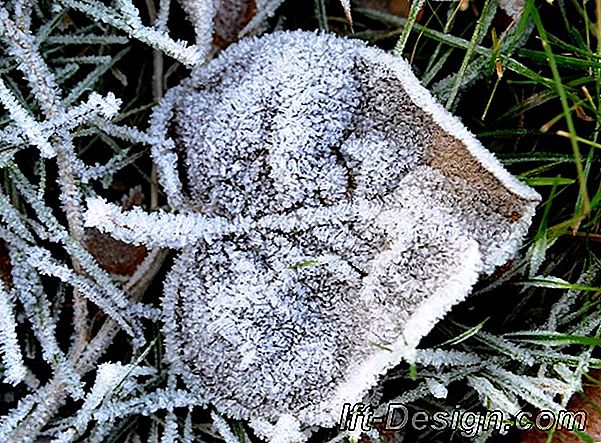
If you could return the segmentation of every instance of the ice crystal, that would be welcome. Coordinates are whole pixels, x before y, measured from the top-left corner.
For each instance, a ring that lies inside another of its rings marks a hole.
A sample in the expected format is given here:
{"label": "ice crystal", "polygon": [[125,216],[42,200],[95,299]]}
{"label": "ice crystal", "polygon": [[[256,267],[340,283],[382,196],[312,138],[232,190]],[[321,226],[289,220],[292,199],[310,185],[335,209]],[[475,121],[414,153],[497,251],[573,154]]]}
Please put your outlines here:
{"label": "ice crystal", "polygon": [[165,428],[163,434],[161,438],[161,443],[170,443],[178,441],[178,428],[177,419],[175,415],[172,411],[169,411],[166,418]]}
{"label": "ice crystal", "polygon": [[0,359],[4,367],[4,381],[15,385],[23,381],[27,374],[27,370],[24,364],[16,333],[17,325],[14,319],[14,315],[12,305],[9,294],[5,290],[2,283],[0,283]]}
{"label": "ice crystal", "polygon": [[171,204],[180,214],[145,214],[138,209],[126,213],[98,199],[91,200],[87,223],[114,234],[119,240],[183,249],[165,281],[164,296],[165,329],[169,358],[190,387],[231,417],[248,419],[263,437],[298,434],[298,424],[332,425],[338,417],[342,403],[359,401],[387,370],[406,358],[414,358],[417,343],[452,306],[465,298],[481,273],[490,273],[514,254],[528,228],[539,195],[513,178],[457,119],[444,110],[418,82],[405,61],[362,43],[328,35],[303,32],[284,32],[243,40],[169,92],[155,112],[152,124],[153,154]]}
{"label": "ice crystal", "polygon": [[445,399],[448,394],[447,383],[442,383],[439,381],[429,377],[426,381],[427,386],[431,394],[436,398],[441,399]]}

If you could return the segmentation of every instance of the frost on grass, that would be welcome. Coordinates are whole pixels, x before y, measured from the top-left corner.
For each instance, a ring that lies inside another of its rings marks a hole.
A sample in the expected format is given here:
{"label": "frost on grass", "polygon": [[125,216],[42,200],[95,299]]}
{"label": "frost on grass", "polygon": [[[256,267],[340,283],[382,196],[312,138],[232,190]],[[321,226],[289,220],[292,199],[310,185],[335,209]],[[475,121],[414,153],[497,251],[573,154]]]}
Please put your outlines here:
{"label": "frost on grass", "polygon": [[342,403],[359,401],[388,369],[413,356],[420,340],[452,306],[466,297],[479,274],[491,272],[515,253],[527,229],[539,195],[513,178],[458,120],[446,112],[417,81],[406,62],[356,41],[304,32],[289,32],[241,41],[168,94],[153,116],[152,131],[158,141],[152,148],[169,201],[181,214],[127,214],[101,201],[92,201],[93,220],[122,240],[179,247],[182,251],[165,281],[164,308],[168,356],[189,386],[229,416],[248,419],[261,435],[281,433],[291,417],[306,425],[330,425],[336,422]]}
{"label": "frost on grass", "polygon": [[22,381],[27,376],[27,370],[24,364],[16,333],[17,328],[9,295],[5,290],[2,283],[0,283],[0,359],[4,367],[4,381],[15,385]]}

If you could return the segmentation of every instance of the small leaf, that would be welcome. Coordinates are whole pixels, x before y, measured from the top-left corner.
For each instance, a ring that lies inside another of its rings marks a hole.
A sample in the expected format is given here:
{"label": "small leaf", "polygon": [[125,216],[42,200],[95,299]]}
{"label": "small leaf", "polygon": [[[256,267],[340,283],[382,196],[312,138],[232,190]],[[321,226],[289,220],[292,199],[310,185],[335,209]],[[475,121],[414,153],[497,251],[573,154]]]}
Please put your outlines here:
{"label": "small leaf", "polygon": [[294,269],[311,266],[319,265],[320,263],[319,261],[314,259],[298,262],[287,267],[290,269]]}

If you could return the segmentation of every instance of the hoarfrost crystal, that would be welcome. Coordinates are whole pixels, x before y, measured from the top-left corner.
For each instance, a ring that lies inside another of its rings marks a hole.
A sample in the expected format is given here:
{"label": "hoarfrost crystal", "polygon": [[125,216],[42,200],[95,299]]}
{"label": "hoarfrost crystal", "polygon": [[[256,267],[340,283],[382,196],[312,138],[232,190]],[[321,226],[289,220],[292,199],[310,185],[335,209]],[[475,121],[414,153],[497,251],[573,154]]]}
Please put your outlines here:
{"label": "hoarfrost crystal", "polygon": [[128,215],[101,201],[92,202],[93,212],[110,218],[88,217],[88,224],[96,223],[126,242],[176,246],[182,249],[164,284],[165,331],[170,360],[192,389],[230,416],[247,419],[259,433],[268,438],[285,428],[297,436],[298,428],[290,424],[291,417],[305,425],[334,425],[345,402],[356,403],[378,382],[378,378],[405,358],[413,358],[419,341],[452,306],[465,298],[481,273],[490,273],[514,254],[527,230],[539,196],[509,174],[487,150],[419,84],[407,62],[357,41],[307,32],[281,32],[235,44],[177,88],[171,90],[155,112],[151,130],[158,141],[152,151],[171,205],[181,214]]}

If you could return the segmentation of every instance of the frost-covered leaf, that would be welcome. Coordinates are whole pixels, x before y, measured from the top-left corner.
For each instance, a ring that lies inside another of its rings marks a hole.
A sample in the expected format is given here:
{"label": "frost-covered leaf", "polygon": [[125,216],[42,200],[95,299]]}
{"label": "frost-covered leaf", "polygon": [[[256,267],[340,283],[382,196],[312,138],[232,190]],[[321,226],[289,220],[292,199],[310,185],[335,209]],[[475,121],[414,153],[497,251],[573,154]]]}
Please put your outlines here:
{"label": "frost-covered leaf", "polygon": [[[168,359],[193,391],[206,396],[224,414],[249,419],[259,433],[266,436],[280,428],[293,435],[295,427],[286,417],[307,425],[335,423],[342,403],[359,401],[385,371],[405,358],[414,358],[418,342],[449,309],[468,294],[479,273],[490,273],[514,254],[528,226],[539,196],[507,173],[487,150],[422,88],[406,62],[359,42],[305,32],[290,32],[240,42],[169,93],[154,113],[151,129],[153,156],[170,203],[180,214],[126,212],[97,198],[88,201],[87,224],[105,230],[123,241],[183,248],[165,282],[164,312]],[[442,396],[440,386],[429,386]]]}
{"label": "frost-covered leaf", "polygon": [[101,268],[110,273],[122,275],[132,275],[148,254],[148,250],[142,246],[136,246],[122,242],[113,238],[94,229],[85,230],[84,239],[86,247],[97,260]]}

